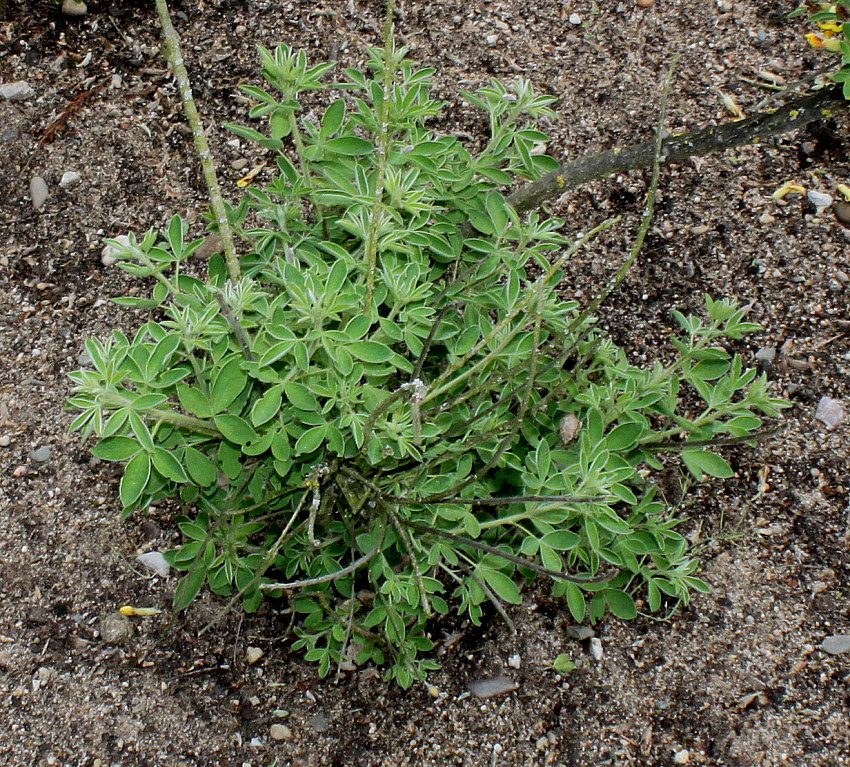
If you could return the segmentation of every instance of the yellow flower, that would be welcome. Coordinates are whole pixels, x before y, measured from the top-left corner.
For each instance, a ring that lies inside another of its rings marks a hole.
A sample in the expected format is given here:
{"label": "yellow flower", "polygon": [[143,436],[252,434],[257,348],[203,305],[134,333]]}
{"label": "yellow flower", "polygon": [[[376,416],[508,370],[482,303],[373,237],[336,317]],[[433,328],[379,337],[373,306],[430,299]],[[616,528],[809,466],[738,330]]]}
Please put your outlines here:
{"label": "yellow flower", "polygon": [[809,33],[805,35],[805,37],[811,47],[816,48],[820,48],[824,47],[824,41],[821,36],[814,33]]}
{"label": "yellow flower", "polygon": [[833,21],[819,23],[818,25],[823,32],[825,37],[832,37],[836,34],[841,33],[843,29],[843,22]]}

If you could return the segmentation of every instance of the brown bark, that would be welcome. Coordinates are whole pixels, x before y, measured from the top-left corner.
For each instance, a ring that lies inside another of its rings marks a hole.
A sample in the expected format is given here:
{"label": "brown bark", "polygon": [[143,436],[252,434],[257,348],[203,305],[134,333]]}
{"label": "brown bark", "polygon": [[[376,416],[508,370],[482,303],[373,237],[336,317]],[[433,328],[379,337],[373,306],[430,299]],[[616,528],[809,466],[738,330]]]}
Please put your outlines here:
{"label": "brown bark", "polygon": [[[666,137],[661,144],[660,163],[676,162],[751,143],[796,129],[850,106],[850,101],[844,100],[841,83],[818,91],[812,95],[794,101],[776,110],[758,114],[746,119],[708,128],[687,134]],[[638,168],[647,168],[653,165],[656,148],[653,138],[638,144],[586,156],[570,162],[513,192],[506,200],[520,213],[539,207],[547,200],[575,187],[601,177]]]}

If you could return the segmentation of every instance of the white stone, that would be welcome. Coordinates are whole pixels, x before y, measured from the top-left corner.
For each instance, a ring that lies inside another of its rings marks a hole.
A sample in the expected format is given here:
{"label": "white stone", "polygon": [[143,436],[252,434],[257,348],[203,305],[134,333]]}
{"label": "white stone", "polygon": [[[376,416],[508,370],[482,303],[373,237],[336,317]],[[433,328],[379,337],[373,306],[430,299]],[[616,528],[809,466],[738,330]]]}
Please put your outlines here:
{"label": "white stone", "polygon": [[257,647],[248,647],[246,650],[246,659],[248,664],[251,665],[257,662],[263,657],[264,653],[262,649]]}
{"label": "white stone", "polygon": [[599,661],[603,658],[603,649],[601,641],[598,637],[591,637],[589,645],[589,649],[590,653],[594,660]]}
{"label": "white stone", "polygon": [[27,81],[22,80],[5,84],[0,87],[0,97],[12,101],[22,101],[32,98],[35,94],[34,90]]}
{"label": "white stone", "polygon": [[87,14],[87,7],[85,3],[77,0],[63,0],[62,9],[62,13],[68,16],[83,16]]}
{"label": "white stone", "polygon": [[822,422],[829,428],[833,428],[844,422],[844,411],[841,401],[824,396],[820,398],[816,410],[815,417]]}
{"label": "white stone", "polygon": [[81,174],[76,171],[66,171],[62,176],[59,183],[60,187],[65,188],[73,185],[78,182],[81,178]]}
{"label": "white stone", "polygon": [[141,554],[137,557],[137,561],[163,578],[168,576],[170,572],[170,565],[165,559],[162,553],[158,551],[152,551]]}
{"label": "white stone", "polygon": [[35,176],[30,180],[29,189],[31,202],[34,209],[39,210],[44,204],[49,196],[49,189],[44,179],[39,176]]}
{"label": "white stone", "polygon": [[826,637],[821,644],[821,649],[827,653],[835,655],[845,653],[850,651],[850,635],[846,634],[842,635],[835,635]]}
{"label": "white stone", "polygon": [[[118,260],[116,254],[120,252],[120,248],[110,244],[106,244],[101,253],[101,261],[104,266],[113,266]],[[120,235],[112,239],[123,245],[129,245],[129,237],[126,235]]]}
{"label": "white stone", "polygon": [[807,198],[815,207],[819,212],[831,207],[833,203],[833,198],[828,194],[812,190],[807,191]]}

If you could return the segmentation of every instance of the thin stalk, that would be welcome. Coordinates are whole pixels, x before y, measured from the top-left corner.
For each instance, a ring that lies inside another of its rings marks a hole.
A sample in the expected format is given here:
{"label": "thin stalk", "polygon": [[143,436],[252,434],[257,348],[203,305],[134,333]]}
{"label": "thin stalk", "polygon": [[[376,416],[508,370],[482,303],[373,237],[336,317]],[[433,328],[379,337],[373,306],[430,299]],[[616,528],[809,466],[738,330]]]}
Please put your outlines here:
{"label": "thin stalk", "polygon": [[617,575],[619,571],[605,573],[593,576],[578,576],[547,568],[525,559],[515,556],[493,546],[428,525],[420,523],[402,519],[402,524],[418,532],[444,538],[496,556],[505,560],[529,569],[538,574],[561,580],[577,583],[599,583],[609,580]]}
{"label": "thin stalk", "polygon": [[365,244],[366,266],[366,291],[364,313],[368,315],[372,307],[377,267],[378,233],[379,221],[382,217],[384,205],[383,200],[384,186],[390,141],[390,133],[388,121],[388,105],[395,73],[395,60],[392,22],[394,10],[394,0],[388,0],[383,31],[384,57],[383,85],[380,100],[376,107],[376,116],[378,124],[378,142],[376,150],[377,174],[369,227]]}
{"label": "thin stalk", "polygon": [[299,502],[293,511],[286,525],[279,535],[275,542],[268,550],[256,570],[251,580],[235,594],[221,610],[199,631],[199,636],[203,635],[223,617],[249,589],[255,587],[272,564],[280,549],[286,540],[294,523],[302,509],[307,498],[310,493],[310,487],[303,493]]}
{"label": "thin stalk", "polygon": [[[154,420],[164,422],[176,427],[188,429],[214,437],[223,438],[212,422],[185,415],[169,410],[158,408],[148,408],[143,411],[145,415]],[[108,392],[101,398],[102,406],[106,408],[132,408],[133,402],[131,398],[124,397],[114,392]]]}
{"label": "thin stalk", "polygon": [[193,96],[189,78],[181,51],[179,37],[172,23],[166,0],[155,0],[157,12],[165,40],[164,53],[174,73],[180,94],[184,112],[192,131],[193,139],[202,168],[212,210],[216,220],[230,279],[234,282],[238,282],[242,276],[225,207],[221,193],[214,162]]}

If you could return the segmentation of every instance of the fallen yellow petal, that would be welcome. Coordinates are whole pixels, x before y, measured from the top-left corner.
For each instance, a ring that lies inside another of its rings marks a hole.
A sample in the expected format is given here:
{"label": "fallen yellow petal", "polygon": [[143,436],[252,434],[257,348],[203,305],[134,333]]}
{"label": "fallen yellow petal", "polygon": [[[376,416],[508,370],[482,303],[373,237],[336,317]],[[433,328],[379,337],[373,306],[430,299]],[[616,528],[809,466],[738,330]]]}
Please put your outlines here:
{"label": "fallen yellow petal", "polygon": [[721,91],[719,92],[722,102],[727,111],[733,116],[735,120],[740,120],[745,118],[745,114],[736,102],[732,96]]}
{"label": "fallen yellow petal", "polygon": [[772,197],[775,200],[781,200],[788,194],[794,192],[803,194],[807,191],[805,187],[795,182],[787,182],[773,192]]}
{"label": "fallen yellow petal", "polygon": [[244,176],[236,182],[237,187],[243,188],[249,184],[263,169],[267,163],[263,163],[253,168]]}
{"label": "fallen yellow petal", "polygon": [[809,33],[805,35],[805,37],[811,47],[816,48],[820,48],[824,47],[824,41],[822,37],[814,33]]}
{"label": "fallen yellow petal", "polygon": [[843,184],[838,184],[836,189],[843,197],[845,202],[850,202],[850,186]]}
{"label": "fallen yellow petal", "polygon": [[827,21],[818,24],[819,28],[823,31],[829,36],[842,32],[843,28],[843,23],[835,21]]}
{"label": "fallen yellow petal", "polygon": [[125,605],[118,609],[120,613],[126,616],[150,616],[160,614],[162,611],[156,608],[144,607],[136,607]]}

